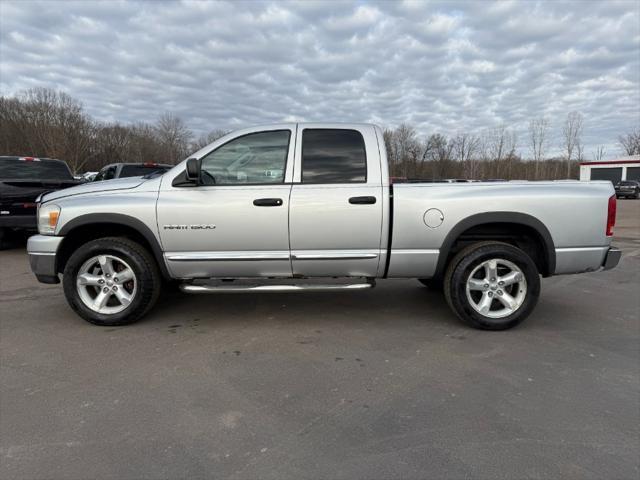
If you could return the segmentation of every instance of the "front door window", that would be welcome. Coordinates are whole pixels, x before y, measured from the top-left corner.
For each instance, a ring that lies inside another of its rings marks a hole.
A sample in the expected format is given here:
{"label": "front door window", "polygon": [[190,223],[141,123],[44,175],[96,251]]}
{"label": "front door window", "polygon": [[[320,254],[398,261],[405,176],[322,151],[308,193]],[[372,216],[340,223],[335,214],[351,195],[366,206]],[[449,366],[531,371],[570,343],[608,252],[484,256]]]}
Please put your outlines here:
{"label": "front door window", "polygon": [[282,184],[284,180],[286,161],[289,146],[290,130],[279,130],[254,133],[237,138],[223,145],[201,159],[201,173],[202,183],[209,185],[241,185]]}

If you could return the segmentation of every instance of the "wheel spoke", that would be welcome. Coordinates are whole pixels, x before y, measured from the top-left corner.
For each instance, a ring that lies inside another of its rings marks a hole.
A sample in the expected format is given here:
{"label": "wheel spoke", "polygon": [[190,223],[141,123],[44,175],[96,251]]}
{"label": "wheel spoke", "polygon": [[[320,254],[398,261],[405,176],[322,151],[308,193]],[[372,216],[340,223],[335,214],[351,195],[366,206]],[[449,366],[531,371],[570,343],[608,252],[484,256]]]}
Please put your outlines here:
{"label": "wheel spoke", "polygon": [[511,310],[515,310],[517,306],[517,302],[515,298],[509,294],[505,292],[503,292],[503,294],[496,297],[507,309]]}
{"label": "wheel spoke", "polygon": [[125,268],[125,269],[115,274],[117,277],[119,282],[122,283],[129,281],[134,279],[134,272],[129,268]]}
{"label": "wheel spoke", "polygon": [[114,293],[116,297],[120,302],[123,306],[127,306],[131,303],[131,299],[132,299],[131,295],[121,288],[114,292]]}
{"label": "wheel spoke", "polygon": [[111,259],[103,255],[102,255],[98,257],[98,260],[103,272],[103,274],[107,274],[111,275],[114,273],[113,264]]}
{"label": "wheel spoke", "polygon": [[477,305],[478,309],[482,314],[486,314],[489,312],[493,299],[494,298],[489,296],[488,292],[484,292],[479,303]]}
{"label": "wheel spoke", "polygon": [[484,291],[488,287],[485,287],[486,283],[486,280],[470,278],[467,283],[468,283],[469,290]]}
{"label": "wheel spoke", "polygon": [[493,279],[497,278],[497,262],[494,260],[490,260],[486,265],[486,270],[487,278],[489,279]]}
{"label": "wheel spoke", "polygon": [[102,289],[95,298],[93,302],[93,307],[95,310],[99,310],[103,308],[107,303],[108,300],[112,293],[111,291],[106,292],[106,294]]}
{"label": "wheel spoke", "polygon": [[89,273],[86,273],[78,275],[77,279],[79,284],[81,285],[92,286],[96,286],[100,285],[99,281],[101,278],[101,276],[95,275]]}
{"label": "wheel spoke", "polygon": [[508,286],[521,281],[522,277],[522,276],[520,272],[515,272],[515,271],[501,277],[497,277],[499,282],[505,282],[500,286]]}

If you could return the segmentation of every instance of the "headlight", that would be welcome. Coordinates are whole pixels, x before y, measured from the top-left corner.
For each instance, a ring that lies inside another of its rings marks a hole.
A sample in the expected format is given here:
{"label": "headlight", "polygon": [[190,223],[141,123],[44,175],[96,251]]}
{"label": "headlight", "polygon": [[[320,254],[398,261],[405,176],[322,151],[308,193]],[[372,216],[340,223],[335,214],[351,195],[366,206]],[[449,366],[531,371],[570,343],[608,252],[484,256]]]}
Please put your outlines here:
{"label": "headlight", "polygon": [[38,230],[40,234],[45,235],[53,235],[55,231],[58,222],[60,211],[60,207],[53,204],[41,206],[38,210]]}

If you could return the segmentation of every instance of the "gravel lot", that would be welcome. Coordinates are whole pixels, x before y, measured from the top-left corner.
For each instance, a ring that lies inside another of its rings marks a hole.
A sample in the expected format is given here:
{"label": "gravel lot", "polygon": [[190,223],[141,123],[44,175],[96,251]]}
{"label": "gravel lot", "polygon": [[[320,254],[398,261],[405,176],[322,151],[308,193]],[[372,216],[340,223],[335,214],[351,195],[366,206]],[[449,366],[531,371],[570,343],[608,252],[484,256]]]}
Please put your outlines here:
{"label": "gravel lot", "polygon": [[615,244],[625,251],[619,268],[608,272],[544,279],[541,301],[535,313],[517,329],[496,333],[475,331],[462,326],[449,311],[442,297],[413,281],[385,281],[372,291],[340,294],[189,296],[176,293],[165,295],[152,313],[136,326],[103,329],[87,324],[68,309],[60,286],[39,285],[30,272],[24,248],[0,252],[0,478],[230,478],[234,479],[373,478],[637,478],[640,474],[640,201],[620,201]]}

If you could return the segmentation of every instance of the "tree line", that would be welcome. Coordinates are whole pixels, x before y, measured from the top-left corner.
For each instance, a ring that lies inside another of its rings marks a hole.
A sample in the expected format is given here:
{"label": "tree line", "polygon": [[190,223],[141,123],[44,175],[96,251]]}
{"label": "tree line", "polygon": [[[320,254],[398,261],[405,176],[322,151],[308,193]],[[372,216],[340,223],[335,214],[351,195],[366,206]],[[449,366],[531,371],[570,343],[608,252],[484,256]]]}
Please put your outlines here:
{"label": "tree line", "polygon": [[[225,134],[223,130],[215,129],[197,138],[180,117],[165,112],[153,123],[138,122],[131,124],[98,121],[88,116],[80,102],[65,93],[45,88],[26,90],[14,96],[0,96],[0,155],[16,155],[64,159],[75,173],[98,170],[106,164],[118,162],[152,162],[173,164]],[[584,120],[580,112],[570,112],[561,126],[562,155],[549,158],[551,122],[543,117],[530,120],[526,139],[518,139],[514,129],[501,125],[478,134],[463,132],[448,136],[441,133],[433,133],[423,138],[412,125],[403,124],[394,129],[384,129],[384,138],[392,176],[410,179],[437,179],[456,178],[479,179],[548,179],[577,178],[579,162],[585,159],[582,138]],[[640,127],[617,138],[626,155],[640,155]],[[591,155],[598,161],[605,156],[604,148],[600,147]],[[522,151],[529,152],[528,158],[520,155]]]}
{"label": "tree line", "polygon": [[[448,137],[440,133],[433,133],[421,139],[414,127],[405,123],[394,129],[385,129],[384,136],[392,176],[403,178],[432,179],[457,178],[468,179],[515,179],[534,180],[579,178],[579,163],[586,160],[582,137],[584,126],[584,119],[582,113],[574,111],[569,113],[561,126],[560,155],[548,156],[551,145],[551,122],[545,117],[530,119],[526,138],[519,140],[515,130],[505,125],[500,125],[477,134],[462,132]],[[640,127],[618,137],[618,141],[625,155],[640,155]],[[605,148],[601,145],[592,154],[592,160],[599,161],[605,157]],[[527,157],[521,156],[523,151],[528,153]]]}
{"label": "tree line", "polygon": [[223,135],[224,131],[214,130],[207,135],[196,138],[180,117],[165,112],[152,124],[141,122],[126,125],[119,122],[101,122],[91,118],[84,110],[81,103],[65,93],[45,88],[35,88],[12,97],[0,96],[0,155],[16,155],[64,159],[75,173],[98,170],[106,164],[120,162],[149,162],[175,164],[197,150]]}

